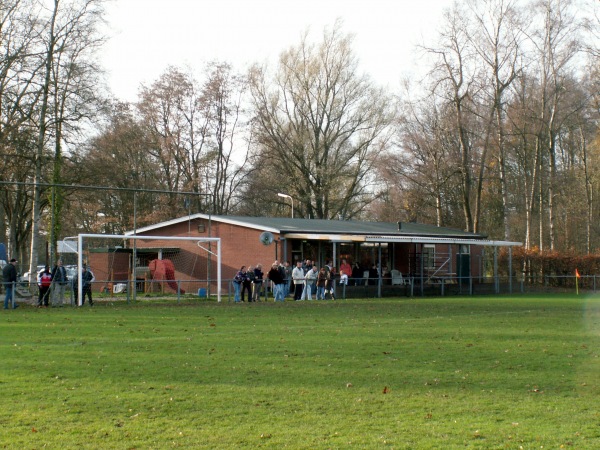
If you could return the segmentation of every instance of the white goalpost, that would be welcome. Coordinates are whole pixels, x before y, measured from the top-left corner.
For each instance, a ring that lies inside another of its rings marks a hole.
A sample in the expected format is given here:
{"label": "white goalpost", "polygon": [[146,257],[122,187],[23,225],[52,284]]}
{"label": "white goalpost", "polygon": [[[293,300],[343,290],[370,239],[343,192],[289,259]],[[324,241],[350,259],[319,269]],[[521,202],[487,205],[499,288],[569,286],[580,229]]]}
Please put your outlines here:
{"label": "white goalpost", "polygon": [[[211,255],[216,256],[217,296],[217,301],[221,302],[222,287],[221,258],[221,239],[206,237],[155,236],[139,235],[117,235],[82,233],[77,236],[77,296],[75,300],[78,307],[83,304],[83,290],[82,269],[84,262],[84,239],[96,240],[98,242],[117,240],[121,242],[132,241],[132,247],[123,247],[117,244],[110,251],[108,245],[105,250],[97,249],[95,253],[103,253],[101,259],[106,265],[102,272],[106,278],[105,282],[112,285],[115,281],[115,270],[113,263],[117,252],[126,252],[134,256],[129,268],[121,270],[121,280],[125,270],[129,272],[127,276],[127,286],[133,281],[133,292],[135,297],[137,290],[138,254],[153,254],[154,259],[148,263],[153,267],[144,267],[145,271],[153,273],[150,280],[152,286],[155,282],[161,285],[163,290],[165,283],[178,294],[186,292],[181,288],[181,282],[193,287],[199,285],[200,281],[196,279],[201,265],[198,261],[201,255],[193,249],[206,251],[206,265],[201,268],[207,270],[206,280],[207,286],[210,290]],[[182,241],[182,247],[165,248],[166,242]],[[210,243],[216,243],[217,248],[216,253],[210,249]],[[172,259],[176,259],[178,253],[185,254],[173,263]],[[182,273],[188,273],[187,279],[182,280]],[[155,272],[160,275],[158,280],[154,280]],[[145,241],[142,245],[138,247],[138,241]],[[197,243],[191,247],[188,243]],[[202,245],[209,244],[209,248]],[[185,248],[183,243],[188,244]]]}

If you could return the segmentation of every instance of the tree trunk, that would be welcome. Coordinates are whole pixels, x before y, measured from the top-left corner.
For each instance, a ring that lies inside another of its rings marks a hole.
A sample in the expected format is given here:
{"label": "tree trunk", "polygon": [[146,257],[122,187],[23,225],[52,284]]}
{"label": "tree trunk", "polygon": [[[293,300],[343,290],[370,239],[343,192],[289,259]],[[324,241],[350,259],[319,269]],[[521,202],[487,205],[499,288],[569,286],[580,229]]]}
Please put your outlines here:
{"label": "tree trunk", "polygon": [[54,0],[54,8],[50,19],[49,32],[49,38],[45,56],[45,69],[43,85],[42,85],[40,113],[39,120],[39,129],[36,148],[37,150],[35,162],[34,189],[34,193],[32,209],[32,226],[30,256],[31,255],[29,270],[30,274],[37,273],[38,257],[37,253],[38,247],[41,216],[41,198],[42,166],[46,135],[46,118],[48,106],[49,92],[52,66],[55,49],[55,24],[60,0]]}
{"label": "tree trunk", "polygon": [[469,232],[473,231],[473,219],[471,209],[470,201],[472,185],[470,163],[470,153],[469,144],[462,115],[461,98],[455,98],[456,119],[458,128],[461,152],[461,167],[462,187],[463,209],[465,224],[465,231]]}
{"label": "tree trunk", "polygon": [[499,155],[498,157],[499,163],[501,190],[503,214],[504,236],[505,241],[510,239],[509,211],[508,200],[508,185],[506,171],[506,160],[504,144],[504,126],[502,118],[501,98],[502,94],[501,92],[497,92],[497,97],[495,103],[495,107],[497,123],[497,140]]}
{"label": "tree trunk", "polygon": [[591,255],[591,249],[592,245],[591,241],[592,237],[593,211],[593,186],[590,174],[587,149],[587,141],[582,125],[579,129],[581,141],[581,149],[586,195],[586,253]]}

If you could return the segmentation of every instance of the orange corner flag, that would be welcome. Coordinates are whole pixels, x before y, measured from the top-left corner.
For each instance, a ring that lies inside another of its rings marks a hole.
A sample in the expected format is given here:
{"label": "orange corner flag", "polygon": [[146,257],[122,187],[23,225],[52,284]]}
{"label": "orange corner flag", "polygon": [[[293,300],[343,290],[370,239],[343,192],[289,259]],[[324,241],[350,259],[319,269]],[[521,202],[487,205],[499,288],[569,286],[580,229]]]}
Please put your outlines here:
{"label": "orange corner flag", "polygon": [[575,274],[576,278],[580,278],[580,275],[577,268],[575,270]]}

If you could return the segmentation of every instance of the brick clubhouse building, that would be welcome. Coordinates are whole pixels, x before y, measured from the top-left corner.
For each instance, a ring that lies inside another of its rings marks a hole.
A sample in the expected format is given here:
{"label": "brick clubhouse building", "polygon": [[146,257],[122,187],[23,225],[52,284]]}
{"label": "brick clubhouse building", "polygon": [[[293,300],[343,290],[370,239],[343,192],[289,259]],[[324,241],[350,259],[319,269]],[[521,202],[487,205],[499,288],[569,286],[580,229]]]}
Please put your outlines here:
{"label": "brick clubhouse building", "polygon": [[[157,237],[151,240],[137,240],[135,252],[136,265],[142,268],[157,265],[156,260],[169,259],[177,263],[171,269],[171,279],[185,281],[186,291],[194,293],[199,285],[214,291],[216,280],[216,262],[207,251],[191,241],[159,240],[160,236],[171,237],[208,237],[221,239],[222,290],[227,294],[231,280],[240,267],[262,264],[265,274],[275,260],[293,264],[310,258],[319,268],[328,262],[337,269],[343,259],[354,268],[348,288],[348,296],[374,297],[400,294],[417,295],[486,292],[512,291],[512,248],[521,243],[491,240],[484,235],[424,224],[401,222],[382,222],[229,216],[219,216],[204,214],[193,214],[130,231],[129,235]],[[131,277],[127,273],[131,268],[132,248],[120,248],[112,252],[122,254],[121,270],[115,270],[115,264],[108,265],[110,249],[88,249],[88,260],[94,269],[97,279],[104,277],[109,284]],[[499,268],[499,252],[502,252],[503,267]]]}

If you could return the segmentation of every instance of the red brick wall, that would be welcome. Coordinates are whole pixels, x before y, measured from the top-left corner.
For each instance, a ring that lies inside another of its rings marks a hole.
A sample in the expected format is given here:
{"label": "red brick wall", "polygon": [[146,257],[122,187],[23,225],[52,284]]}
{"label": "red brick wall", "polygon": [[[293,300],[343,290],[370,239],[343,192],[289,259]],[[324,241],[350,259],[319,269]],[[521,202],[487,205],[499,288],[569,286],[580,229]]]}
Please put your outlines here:
{"label": "red brick wall", "polygon": [[[258,240],[262,231],[239,226],[216,222],[211,223],[210,237],[221,237],[222,279],[232,278],[242,265],[249,266],[255,266],[260,262],[263,266],[263,271],[273,263],[276,253],[280,258],[281,252],[281,246],[278,241],[279,235],[275,233],[275,241],[267,247]],[[194,219],[190,225],[186,222],[173,225],[157,230],[153,230],[144,234],[159,236],[204,237],[209,237],[207,220]],[[206,252],[197,246],[196,242],[192,241],[138,241],[138,246],[155,247],[178,247],[190,253],[199,255],[198,261],[195,272],[198,278],[206,279]],[[213,265],[211,272],[211,278],[216,278],[216,257],[212,257]],[[198,232],[199,224],[204,224],[204,232]],[[214,243],[211,250],[216,253],[218,247]],[[204,243],[203,247],[207,248],[209,243]]]}

